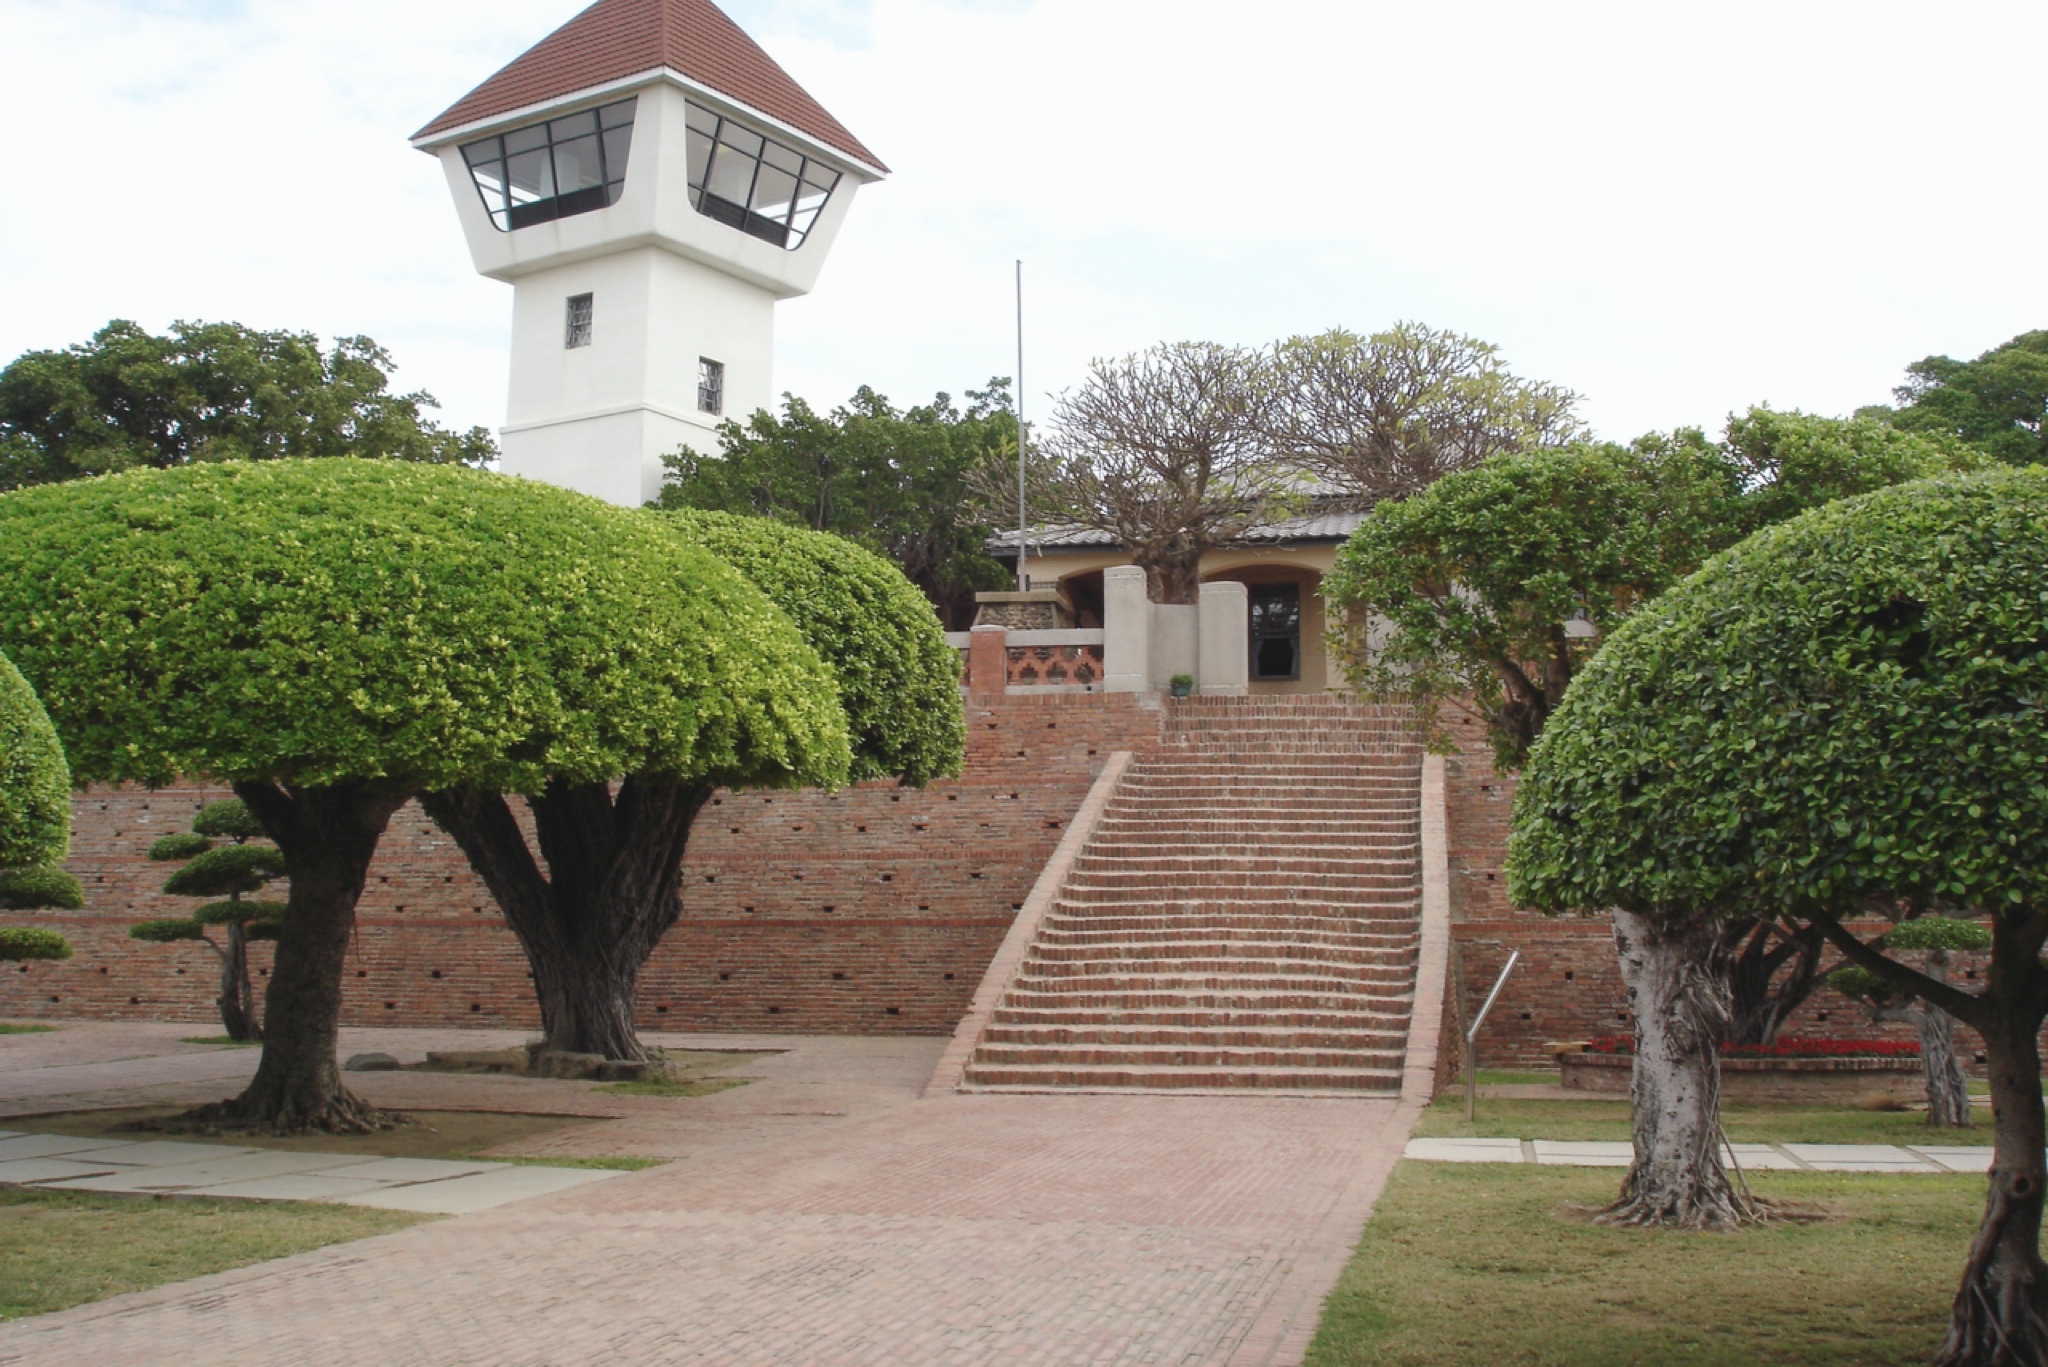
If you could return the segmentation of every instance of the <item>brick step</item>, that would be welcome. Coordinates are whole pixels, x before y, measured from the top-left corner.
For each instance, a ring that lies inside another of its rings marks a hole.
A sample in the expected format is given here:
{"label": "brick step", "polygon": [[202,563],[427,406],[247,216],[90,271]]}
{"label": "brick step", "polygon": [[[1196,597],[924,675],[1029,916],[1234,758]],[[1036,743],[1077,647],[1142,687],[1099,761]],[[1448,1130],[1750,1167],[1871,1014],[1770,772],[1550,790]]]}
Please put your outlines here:
{"label": "brick step", "polygon": [[1399,1072],[1403,1053],[1397,1048],[1379,1051],[1347,1050],[1206,1048],[1199,1046],[1077,1046],[986,1044],[976,1050],[974,1064],[984,1067],[1055,1064],[1089,1067],[1212,1068],[1243,1070],[1273,1067],[1290,1068],[1378,1069]]}
{"label": "brick step", "polygon": [[1213,959],[1058,962],[1026,960],[1012,984],[1013,993],[1093,995],[1123,992],[1281,992],[1353,995],[1410,990],[1413,964],[1359,965],[1270,959],[1237,961]]}
{"label": "brick step", "polygon": [[1158,820],[1136,821],[1105,816],[1094,832],[1089,846],[1205,849],[1252,852],[1268,849],[1419,849],[1418,831],[1395,821],[1312,822],[1252,821],[1201,823]]}
{"label": "brick step", "polygon": [[1254,1070],[1198,1069],[1149,1070],[1075,1067],[1071,1065],[1009,1065],[998,1067],[971,1064],[967,1070],[966,1085],[1024,1090],[1105,1089],[1209,1089],[1248,1090],[1285,1089],[1395,1094],[1399,1092],[1400,1072],[1363,1069],[1270,1068]]}
{"label": "brick step", "polygon": [[1219,1027],[1144,1026],[1118,1022],[1093,1025],[1076,1023],[1053,1026],[991,1023],[982,1036],[982,1044],[1018,1047],[1124,1047],[1187,1050],[1292,1050],[1319,1053],[1398,1053],[1405,1049],[1405,1029],[1291,1029],[1283,1026]]}
{"label": "brick step", "polygon": [[998,1006],[991,1015],[991,1028],[1075,1029],[1169,1027],[1177,1029],[1235,1031],[1302,1030],[1340,1033],[1365,1031],[1405,1035],[1409,1023],[1404,1012],[1287,1010],[1161,1009],[1131,1011],[1039,1008],[1029,1009]]}
{"label": "brick step", "polygon": [[1126,991],[1115,985],[1093,991],[1040,992],[1021,982],[1013,985],[997,1009],[1003,1011],[1038,1012],[1054,1011],[1107,1013],[1125,1019],[1144,1013],[1186,1011],[1245,1013],[1292,1013],[1349,1014],[1362,1017],[1406,1014],[1412,1001],[1412,986],[1396,991],[1367,992],[1338,990],[1304,991],[1256,990],[1246,985],[1231,983],[1222,990],[1204,989],[1160,990],[1138,987]]}
{"label": "brick step", "polygon": [[1063,898],[1094,902],[1149,902],[1167,900],[1189,901],[1194,893],[1222,900],[1234,891],[1283,892],[1331,903],[1358,902],[1373,893],[1413,896],[1417,880],[1414,874],[1333,875],[1297,873],[1281,878],[1265,874],[1190,873],[1174,879],[1159,873],[1115,874],[1077,871],[1063,888]]}
{"label": "brick step", "polygon": [[1367,949],[1407,948],[1415,942],[1414,927],[1395,925],[1382,929],[1325,928],[1279,928],[1270,926],[1206,924],[1198,920],[1174,920],[1159,918],[1151,925],[1106,927],[1087,921],[1048,917],[1041,928],[1038,943],[1051,947],[1118,944],[1122,945],[1197,940],[1234,944],[1313,945]]}
{"label": "brick step", "polygon": [[1170,897],[1162,895],[1147,902],[1118,897],[1096,898],[1075,896],[1070,890],[1056,898],[1054,912],[1080,918],[1194,914],[1198,911],[1228,917],[1231,923],[1249,925],[1281,916],[1294,915],[1341,921],[1413,922],[1419,915],[1419,898],[1412,890],[1406,893],[1388,892],[1363,893],[1347,898],[1226,899],[1213,897]]}
{"label": "brick step", "polygon": [[1237,853],[1221,852],[1177,856],[1153,850],[1138,854],[1096,850],[1092,843],[1074,861],[1074,876],[1078,879],[1173,876],[1180,877],[1220,875],[1229,878],[1260,876],[1290,883],[1325,878],[1368,881],[1389,877],[1413,879],[1417,861],[1413,858],[1378,858],[1360,854],[1341,854],[1324,851]]}
{"label": "brick step", "polygon": [[1186,770],[1132,770],[1120,786],[1120,792],[1143,793],[1164,789],[1205,793],[1234,792],[1250,796],[1323,795],[1348,801],[1375,798],[1402,798],[1416,801],[1420,787],[1412,775],[1405,778],[1362,776],[1352,773],[1293,773],[1269,766],[1246,766],[1211,773]]}
{"label": "brick step", "polygon": [[1274,962],[1375,966],[1408,962],[1414,954],[1414,941],[1404,945],[1344,945],[1283,940],[1243,941],[1193,936],[1178,939],[1084,943],[1062,943],[1042,939],[1031,946],[1026,964],[1190,962]]}
{"label": "brick step", "polygon": [[1349,803],[1292,790],[1283,795],[1252,798],[1205,789],[1184,791],[1130,791],[1120,788],[1106,810],[1106,816],[1156,817],[1166,813],[1181,813],[1193,817],[1215,811],[1219,802],[1229,800],[1243,807],[1245,815],[1253,819],[1311,820],[1413,820],[1418,798],[1363,799]]}

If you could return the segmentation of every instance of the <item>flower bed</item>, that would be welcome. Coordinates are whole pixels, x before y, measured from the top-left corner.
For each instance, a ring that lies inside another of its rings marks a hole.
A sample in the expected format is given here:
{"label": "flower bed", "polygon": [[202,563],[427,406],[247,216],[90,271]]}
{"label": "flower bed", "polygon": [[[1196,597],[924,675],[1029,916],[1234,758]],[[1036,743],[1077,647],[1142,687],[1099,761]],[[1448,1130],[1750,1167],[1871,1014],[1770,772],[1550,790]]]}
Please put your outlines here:
{"label": "flower bed", "polygon": [[[1795,1102],[1856,1104],[1883,1096],[1906,1104],[1925,1099],[1924,1075],[1916,1042],[1887,1040],[1830,1040],[1783,1037],[1771,1046],[1723,1046],[1721,1064],[1721,1091],[1723,1102]],[[1565,1089],[1623,1095],[1631,1091],[1632,1041],[1625,1037],[1602,1037],[1558,1054]]]}

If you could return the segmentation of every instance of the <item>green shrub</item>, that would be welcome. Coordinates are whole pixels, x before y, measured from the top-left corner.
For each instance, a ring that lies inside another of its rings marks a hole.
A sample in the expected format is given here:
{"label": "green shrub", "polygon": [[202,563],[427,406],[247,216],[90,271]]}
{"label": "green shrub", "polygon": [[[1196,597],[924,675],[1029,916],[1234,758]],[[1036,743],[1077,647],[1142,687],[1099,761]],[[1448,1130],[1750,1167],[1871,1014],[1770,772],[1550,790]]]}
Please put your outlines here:
{"label": "green shrub", "polygon": [[139,941],[162,943],[205,939],[203,926],[195,919],[168,918],[147,921],[131,925],[128,932],[130,937]]}
{"label": "green shrub", "polygon": [[197,814],[192,824],[192,831],[202,836],[233,839],[239,841],[265,837],[266,833],[246,804],[236,797],[207,803]]}
{"label": "green shrub", "polygon": [[153,861],[168,862],[188,860],[212,848],[212,842],[203,834],[190,830],[169,833],[157,839],[148,847],[147,857]]}
{"label": "green shrub", "polygon": [[1985,951],[1992,946],[1992,935],[1988,927],[1974,921],[1942,916],[1924,916],[1902,922],[1883,936],[1883,948],[1894,950]]}
{"label": "green shrub", "polygon": [[258,901],[217,901],[204,904],[195,910],[192,919],[201,926],[241,922],[247,927],[249,923],[281,921],[287,910],[287,903]]}
{"label": "green shrub", "polygon": [[72,954],[71,946],[60,933],[46,929],[19,927],[0,927],[0,961],[61,960],[70,958]]}
{"label": "green shrub", "polygon": [[76,910],[84,906],[83,888],[75,877],[59,868],[0,871],[0,908],[19,910],[46,908]]}
{"label": "green shrub", "polygon": [[71,813],[71,778],[57,733],[30,683],[4,655],[0,655],[0,868],[20,868],[59,864],[68,854]]}
{"label": "green shrub", "polygon": [[672,511],[655,515],[688,540],[733,566],[783,610],[835,673],[853,747],[852,779],[900,777],[914,786],[961,772],[965,732],[957,652],[946,644],[942,627],[928,599],[889,561],[839,537],[764,519],[701,511]]}
{"label": "green shrub", "polygon": [[162,889],[171,895],[214,897],[259,891],[268,881],[283,877],[286,871],[284,855],[277,849],[267,845],[228,845],[205,850],[167,878]]}

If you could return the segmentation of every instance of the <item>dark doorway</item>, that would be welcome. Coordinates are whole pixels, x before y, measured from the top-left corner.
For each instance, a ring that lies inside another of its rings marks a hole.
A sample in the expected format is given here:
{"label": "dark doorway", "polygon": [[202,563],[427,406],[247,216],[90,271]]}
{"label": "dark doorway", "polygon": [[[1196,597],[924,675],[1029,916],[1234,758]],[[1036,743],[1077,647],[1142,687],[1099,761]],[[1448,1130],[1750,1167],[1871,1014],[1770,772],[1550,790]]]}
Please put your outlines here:
{"label": "dark doorway", "polygon": [[1300,678],[1301,666],[1300,637],[1301,610],[1299,586],[1294,584],[1249,586],[1250,636],[1250,677],[1254,680],[1291,680]]}

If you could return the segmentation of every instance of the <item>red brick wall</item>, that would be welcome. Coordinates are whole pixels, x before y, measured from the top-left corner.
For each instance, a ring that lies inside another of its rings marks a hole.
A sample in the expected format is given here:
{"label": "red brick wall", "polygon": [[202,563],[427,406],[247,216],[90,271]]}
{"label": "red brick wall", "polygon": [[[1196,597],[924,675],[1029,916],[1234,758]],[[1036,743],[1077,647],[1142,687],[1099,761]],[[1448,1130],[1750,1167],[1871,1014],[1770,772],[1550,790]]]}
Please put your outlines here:
{"label": "red brick wall", "polygon": [[[1159,715],[1129,695],[978,697],[968,703],[969,749],[965,775],[918,791],[871,783],[837,793],[723,793],[700,816],[687,862],[683,916],[653,957],[642,980],[641,1023],[675,1029],[950,1033],[1015,913],[1109,752],[1155,745]],[[66,962],[4,966],[0,974],[0,1015],[213,1020],[218,969],[203,944],[149,945],[126,938],[133,921],[188,913],[193,903],[158,892],[168,869],[145,859],[146,845],[165,832],[186,829],[199,804],[227,795],[220,787],[90,791],[77,799],[72,870],[87,885],[88,903],[81,913],[33,913],[17,918],[63,930],[78,952]],[[488,894],[448,839],[409,805],[387,831],[362,901],[345,988],[345,1018],[349,1023],[535,1025],[524,960]],[[257,946],[255,971],[268,969],[268,946]]]}

